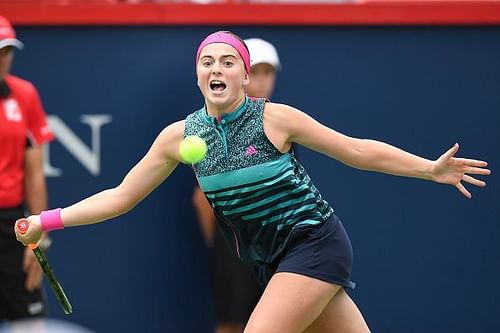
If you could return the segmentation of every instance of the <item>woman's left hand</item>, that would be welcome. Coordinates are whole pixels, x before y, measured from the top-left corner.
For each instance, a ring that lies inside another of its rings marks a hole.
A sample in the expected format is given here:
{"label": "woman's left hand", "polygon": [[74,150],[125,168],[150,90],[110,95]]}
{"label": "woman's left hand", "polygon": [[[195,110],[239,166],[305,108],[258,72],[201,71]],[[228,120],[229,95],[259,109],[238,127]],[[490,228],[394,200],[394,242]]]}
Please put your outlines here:
{"label": "woman's left hand", "polygon": [[455,145],[442,155],[434,162],[434,166],[431,179],[439,183],[454,185],[462,194],[468,198],[471,198],[471,193],[465,188],[461,182],[464,181],[473,185],[482,187],[486,186],[486,182],[477,179],[469,175],[488,175],[492,172],[486,168],[487,162],[478,160],[454,157],[460,146],[456,143]]}

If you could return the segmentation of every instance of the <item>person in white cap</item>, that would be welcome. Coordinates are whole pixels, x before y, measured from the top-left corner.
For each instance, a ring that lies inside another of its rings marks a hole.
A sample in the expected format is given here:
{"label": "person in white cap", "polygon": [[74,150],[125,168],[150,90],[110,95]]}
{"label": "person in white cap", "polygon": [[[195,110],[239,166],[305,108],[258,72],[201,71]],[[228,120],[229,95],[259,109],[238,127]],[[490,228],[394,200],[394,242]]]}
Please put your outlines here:
{"label": "person in white cap", "polygon": [[[36,88],[29,82],[10,74],[15,48],[22,49],[23,45],[17,38],[11,23],[0,15],[0,213],[0,322],[46,315],[46,305],[41,288],[43,273],[31,249],[23,247],[16,239],[13,228],[16,220],[25,215],[25,210],[32,214],[38,213],[47,208],[47,194],[43,168],[43,144],[53,139],[53,135],[47,125],[47,120]],[[45,251],[51,242],[45,232],[39,245]]]}
{"label": "person in white cap", "polygon": [[259,38],[251,38],[244,41],[249,50],[251,67],[250,74],[250,81],[245,88],[248,96],[264,98],[270,98],[274,90],[277,71],[282,68],[276,48],[269,42]]}
{"label": "person in white cap", "polygon": [[[262,289],[252,271],[230,252],[220,232],[217,231],[215,218],[212,209],[200,188],[196,187],[193,197],[193,201],[206,242],[211,251],[210,262],[211,267],[213,296],[216,325],[215,333],[241,333],[246,324],[262,293]],[[282,67],[276,48],[269,42],[259,38],[252,38],[244,40],[250,54],[250,80],[244,89],[249,97],[270,98],[274,90],[277,72]]]}

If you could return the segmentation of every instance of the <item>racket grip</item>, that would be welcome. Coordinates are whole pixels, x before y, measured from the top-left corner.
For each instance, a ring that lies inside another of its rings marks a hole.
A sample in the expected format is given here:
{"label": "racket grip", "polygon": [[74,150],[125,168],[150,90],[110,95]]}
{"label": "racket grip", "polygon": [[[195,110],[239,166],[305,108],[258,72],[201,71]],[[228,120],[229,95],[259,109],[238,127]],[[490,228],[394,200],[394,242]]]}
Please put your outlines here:
{"label": "racket grip", "polygon": [[30,224],[29,220],[23,218],[16,221],[16,227],[18,231],[22,234],[25,234],[29,228],[29,224]]}
{"label": "racket grip", "polygon": [[[43,253],[38,246],[38,244],[28,244],[29,248],[32,249],[36,257],[44,272],[55,295],[65,314],[72,314],[72,307],[65,293],[50,266],[47,259]],[[16,227],[18,231],[22,234],[24,234],[28,231],[30,222],[26,219],[20,219],[16,221]]]}
{"label": "racket grip", "polygon": [[[16,227],[19,232],[24,235],[27,231],[29,229],[29,225],[30,223],[28,219],[24,219],[24,218],[16,221]],[[33,250],[37,248],[38,246],[38,244],[34,243],[36,244],[29,244],[28,247]]]}

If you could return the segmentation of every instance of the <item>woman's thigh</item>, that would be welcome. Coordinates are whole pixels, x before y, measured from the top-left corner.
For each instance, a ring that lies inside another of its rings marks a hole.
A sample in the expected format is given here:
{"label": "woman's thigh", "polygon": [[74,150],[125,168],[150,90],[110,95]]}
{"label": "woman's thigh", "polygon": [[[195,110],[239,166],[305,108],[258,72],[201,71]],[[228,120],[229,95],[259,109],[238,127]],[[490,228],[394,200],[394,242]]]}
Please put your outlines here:
{"label": "woman's thigh", "polygon": [[281,272],[276,274],[272,277],[255,309],[252,314],[244,332],[247,333],[289,333],[302,332],[317,319],[335,295],[342,287],[337,285],[326,282],[313,278],[298,274]]}
{"label": "woman's thigh", "polygon": [[368,333],[370,331],[360,311],[344,289],[341,289],[330,301],[319,316],[303,333]]}

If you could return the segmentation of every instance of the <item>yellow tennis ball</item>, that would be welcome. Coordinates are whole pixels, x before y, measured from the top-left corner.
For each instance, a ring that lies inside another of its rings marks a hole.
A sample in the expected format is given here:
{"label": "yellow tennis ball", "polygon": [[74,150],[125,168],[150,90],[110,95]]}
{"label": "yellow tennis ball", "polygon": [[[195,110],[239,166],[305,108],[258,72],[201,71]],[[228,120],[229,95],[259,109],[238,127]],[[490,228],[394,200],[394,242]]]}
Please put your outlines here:
{"label": "yellow tennis ball", "polygon": [[205,156],[207,151],[207,147],[206,143],[203,139],[198,136],[192,135],[194,136],[188,136],[183,139],[180,144],[179,149],[179,153],[182,160],[190,164],[199,163]]}

